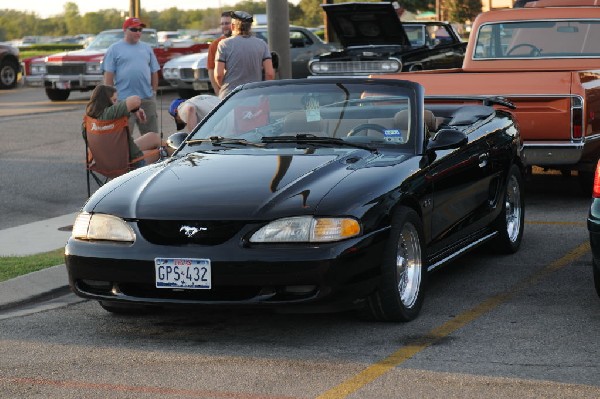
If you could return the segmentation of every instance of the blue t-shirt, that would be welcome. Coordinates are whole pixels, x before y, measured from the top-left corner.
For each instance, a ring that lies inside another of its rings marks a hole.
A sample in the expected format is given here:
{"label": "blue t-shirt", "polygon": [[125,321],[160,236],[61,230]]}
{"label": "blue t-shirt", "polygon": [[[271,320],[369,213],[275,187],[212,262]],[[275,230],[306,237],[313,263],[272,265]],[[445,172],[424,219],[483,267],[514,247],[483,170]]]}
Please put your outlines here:
{"label": "blue t-shirt", "polygon": [[111,45],[108,49],[104,57],[102,64],[102,70],[114,73],[114,83],[117,90],[117,95],[119,100],[125,100],[128,96],[136,95],[142,98],[149,98],[153,97],[153,93],[151,83],[151,74],[158,71],[160,68],[156,57],[151,47],[146,43],[141,41],[135,44],[131,44],[123,40]]}

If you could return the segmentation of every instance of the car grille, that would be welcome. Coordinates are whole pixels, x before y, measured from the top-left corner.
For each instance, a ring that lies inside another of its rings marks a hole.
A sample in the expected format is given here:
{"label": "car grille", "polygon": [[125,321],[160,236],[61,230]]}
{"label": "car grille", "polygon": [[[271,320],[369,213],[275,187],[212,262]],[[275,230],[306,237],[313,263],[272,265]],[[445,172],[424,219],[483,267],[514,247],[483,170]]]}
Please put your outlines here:
{"label": "car grille", "polygon": [[[234,221],[182,221],[140,220],[138,226],[141,234],[148,242],[158,245],[185,245],[189,244],[206,245],[218,245],[230,239],[240,231],[246,222]],[[194,228],[199,230],[191,235]],[[182,226],[186,226],[190,237],[186,233],[186,228]]]}
{"label": "car grille", "polygon": [[398,72],[395,70],[390,70],[389,68],[385,68],[385,65],[389,65],[389,61],[346,61],[342,62],[322,62],[317,64],[327,66],[327,71],[319,71],[318,74],[357,74],[380,73],[389,73]]}
{"label": "car grille", "polygon": [[179,72],[180,72],[180,78],[183,79],[192,79],[194,78],[194,74],[192,69],[190,68],[181,68]]}
{"label": "car grille", "polygon": [[85,74],[86,68],[86,63],[71,63],[67,64],[46,64],[47,74],[73,75]]}
{"label": "car grille", "polygon": [[206,68],[201,68],[199,69],[195,69],[194,72],[194,78],[198,80],[209,80],[208,71]]}

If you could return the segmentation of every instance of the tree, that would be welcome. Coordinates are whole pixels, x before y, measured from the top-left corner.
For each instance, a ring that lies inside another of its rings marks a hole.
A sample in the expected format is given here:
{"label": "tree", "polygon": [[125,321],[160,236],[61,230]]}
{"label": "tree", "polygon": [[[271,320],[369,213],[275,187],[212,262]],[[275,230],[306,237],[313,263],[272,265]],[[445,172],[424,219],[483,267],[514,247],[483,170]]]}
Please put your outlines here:
{"label": "tree", "polygon": [[64,12],[64,22],[66,30],[66,34],[74,35],[80,33],[81,25],[81,18],[79,14],[79,9],[76,3],[70,2],[66,2],[63,8]]}
{"label": "tree", "polygon": [[482,9],[482,5],[481,0],[455,0],[453,1],[449,1],[445,3],[446,8],[448,15],[448,19],[454,22],[463,23],[466,21],[472,21],[477,15],[481,13]]}

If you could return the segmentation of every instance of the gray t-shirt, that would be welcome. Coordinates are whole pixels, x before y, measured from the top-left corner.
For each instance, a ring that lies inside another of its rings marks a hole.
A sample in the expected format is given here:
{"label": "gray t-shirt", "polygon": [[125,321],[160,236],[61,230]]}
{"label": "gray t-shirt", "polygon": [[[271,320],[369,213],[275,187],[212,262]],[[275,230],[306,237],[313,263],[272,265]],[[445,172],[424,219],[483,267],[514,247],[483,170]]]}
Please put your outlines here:
{"label": "gray t-shirt", "polygon": [[219,98],[224,98],[229,92],[237,86],[246,83],[254,82],[263,80],[263,70],[262,66],[265,59],[271,59],[271,54],[267,45],[263,40],[252,36],[247,37],[239,35],[219,41],[217,53],[217,61],[225,63],[225,73],[221,90],[219,94]]}

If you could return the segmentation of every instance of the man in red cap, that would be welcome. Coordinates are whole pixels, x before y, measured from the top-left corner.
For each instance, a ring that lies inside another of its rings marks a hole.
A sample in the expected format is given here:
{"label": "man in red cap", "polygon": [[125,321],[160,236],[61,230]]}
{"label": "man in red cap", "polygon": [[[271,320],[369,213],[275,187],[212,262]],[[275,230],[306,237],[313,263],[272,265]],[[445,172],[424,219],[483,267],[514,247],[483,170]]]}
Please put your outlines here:
{"label": "man in red cap", "polygon": [[115,86],[117,91],[118,100],[123,100],[130,96],[139,96],[142,100],[141,108],[147,117],[141,121],[132,116],[129,121],[130,132],[134,133],[133,128],[136,123],[141,134],[158,131],[157,116],[156,93],[158,86],[158,72],[160,67],[156,57],[150,45],[140,40],[143,29],[147,26],[138,18],[127,18],[123,24],[124,38],[109,47],[103,59],[102,68],[104,72],[104,81],[106,85]]}

